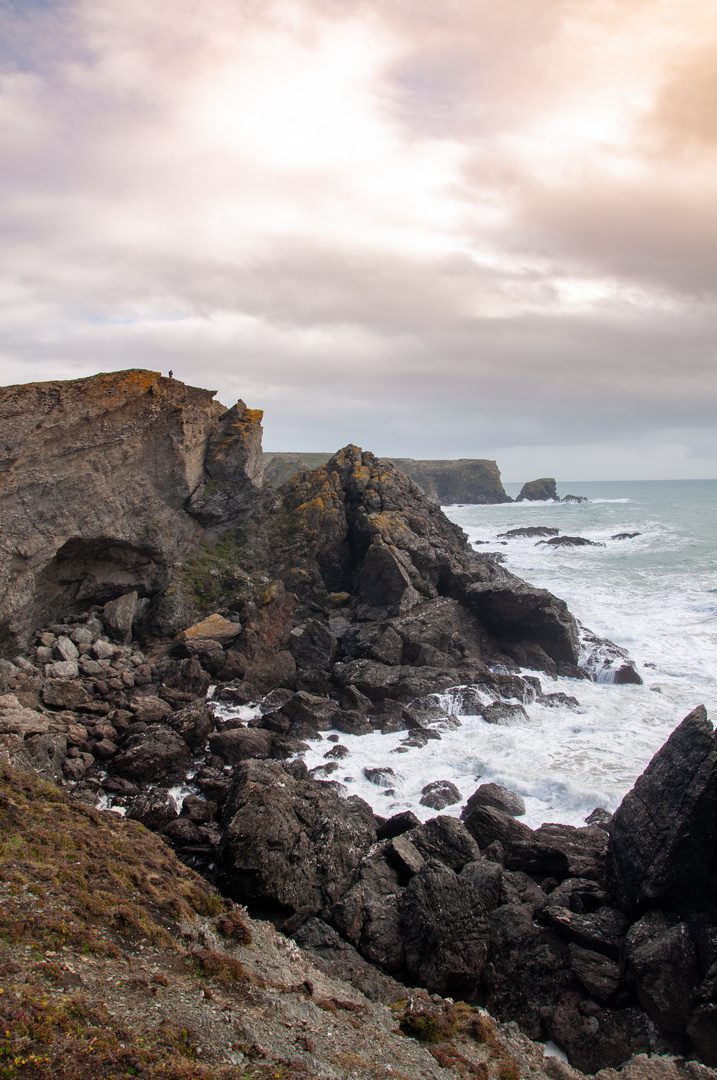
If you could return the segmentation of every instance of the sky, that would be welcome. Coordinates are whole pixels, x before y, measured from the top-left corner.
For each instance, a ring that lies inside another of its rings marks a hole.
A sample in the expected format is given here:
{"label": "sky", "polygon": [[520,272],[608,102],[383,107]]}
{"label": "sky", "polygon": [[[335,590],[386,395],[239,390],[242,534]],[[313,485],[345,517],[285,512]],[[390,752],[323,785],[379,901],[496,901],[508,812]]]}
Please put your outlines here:
{"label": "sky", "polygon": [[264,409],[266,450],[333,451],[351,441],[386,457],[494,457],[508,482],[548,475],[563,479],[717,478],[717,22],[713,0],[299,0],[0,0],[0,384],[69,379],[125,368],[150,368],[217,391],[219,400]]}

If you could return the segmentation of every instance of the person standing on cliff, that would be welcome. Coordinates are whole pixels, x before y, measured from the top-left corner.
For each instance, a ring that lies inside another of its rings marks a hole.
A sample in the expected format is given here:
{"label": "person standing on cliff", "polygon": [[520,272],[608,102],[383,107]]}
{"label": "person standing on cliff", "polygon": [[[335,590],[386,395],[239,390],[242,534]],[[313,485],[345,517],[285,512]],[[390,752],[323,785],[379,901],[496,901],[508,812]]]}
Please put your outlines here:
{"label": "person standing on cliff", "polygon": [[173,371],[171,370],[169,370],[168,375],[169,379],[173,379]]}

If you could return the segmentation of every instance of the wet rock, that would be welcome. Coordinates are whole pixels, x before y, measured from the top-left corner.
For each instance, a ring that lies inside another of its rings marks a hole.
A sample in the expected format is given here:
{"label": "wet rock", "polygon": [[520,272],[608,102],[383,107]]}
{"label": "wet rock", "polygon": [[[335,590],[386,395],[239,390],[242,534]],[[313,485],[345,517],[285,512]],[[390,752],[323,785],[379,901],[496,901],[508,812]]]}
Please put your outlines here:
{"label": "wet rock", "polygon": [[181,813],[195,823],[200,824],[212,821],[217,813],[218,807],[215,802],[205,800],[192,795],[188,795],[183,800]]}
{"label": "wet rock", "polygon": [[574,697],[561,692],[555,692],[557,693],[539,694],[535,701],[544,707],[553,708],[579,708],[580,702]]}
{"label": "wet rock", "polygon": [[641,535],[641,532],[622,532],[611,536],[611,540],[620,540],[631,539]]}
{"label": "wet rock", "polygon": [[603,881],[605,869],[605,855],[608,841],[605,831],[594,826],[581,828],[559,824],[549,823],[534,831],[529,839],[508,844],[506,855],[506,865],[509,869],[520,870],[538,877],[554,877],[559,881],[567,877],[575,877]]}
{"label": "wet rock", "polygon": [[643,685],[643,680],[635,668],[634,663],[629,662],[622,665],[614,671],[613,680],[614,684],[621,685]]}
{"label": "wet rock", "polygon": [[565,504],[583,504],[589,502],[588,498],[583,496],[579,496],[568,494],[567,493],[560,501]]}
{"label": "wet rock", "polygon": [[407,976],[411,983],[424,986],[431,992],[443,994],[472,994],[482,976],[488,952],[488,930],[481,898],[470,882],[435,861],[429,861],[409,882],[402,899],[403,933]]}
{"label": "wet rock", "polygon": [[586,825],[594,825],[609,832],[609,827],[613,816],[603,807],[596,807],[585,819]]}
{"label": "wet rock", "polygon": [[533,642],[541,647],[555,663],[564,662],[574,665],[578,663],[579,651],[578,629],[564,602],[556,598],[546,590],[537,589],[513,579],[505,581],[498,580],[470,585],[466,591],[466,604],[480,620],[487,631],[501,642]]}
{"label": "wet rock", "polygon": [[323,755],[325,759],[332,759],[341,760],[349,756],[350,753],[347,747],[341,744],[337,744]]}
{"label": "wet rock", "polygon": [[335,727],[338,718],[341,712],[339,705],[330,699],[311,694],[305,691],[299,691],[280,710],[281,715],[285,716],[294,724],[305,724],[317,731],[329,730]]}
{"label": "wet rock", "polygon": [[120,775],[133,779],[150,781],[162,779],[166,782],[176,782],[183,780],[191,763],[191,756],[188,746],[180,736],[165,725],[137,723],[132,725],[122,744],[122,748],[112,761],[112,769]]}
{"label": "wet rock", "polygon": [[613,816],[607,855],[607,879],[610,890],[627,907],[651,904],[678,908],[695,904],[707,888],[711,870],[717,823],[717,756],[713,727],[701,705],[687,716],[652,760]]}
{"label": "wet rock", "polygon": [[603,543],[591,541],[586,538],[578,536],[562,536],[558,537],[554,537],[548,540],[538,541],[538,545],[544,545],[554,547],[583,547],[587,546],[604,547]]}
{"label": "wet rock", "polygon": [[375,828],[372,810],[355,796],[343,800],[328,784],[296,780],[276,762],[247,761],[238,766],[225,810],[222,840],[217,862],[218,875],[226,892],[237,900],[270,903],[292,911],[308,905],[316,914],[334,903],[346,888],[350,874],[370,845],[375,842]]}
{"label": "wet rock", "polygon": [[503,726],[515,726],[528,722],[528,716],[522,705],[502,702],[496,702],[493,704],[483,708],[482,713],[483,719],[488,723]]}
{"label": "wet rock", "polygon": [[368,781],[378,786],[387,788],[391,787],[395,776],[394,770],[389,767],[365,767],[362,772]]}
{"label": "wet rock", "polygon": [[441,810],[448,806],[460,803],[462,799],[461,793],[455,785],[449,781],[434,781],[425,786],[422,790],[422,797],[419,804],[424,805],[436,810]]}
{"label": "wet rock", "polygon": [[477,805],[490,806],[514,817],[524,815],[526,810],[524,801],[519,795],[500,785],[493,783],[484,783],[468,799],[462,817],[466,816]]}

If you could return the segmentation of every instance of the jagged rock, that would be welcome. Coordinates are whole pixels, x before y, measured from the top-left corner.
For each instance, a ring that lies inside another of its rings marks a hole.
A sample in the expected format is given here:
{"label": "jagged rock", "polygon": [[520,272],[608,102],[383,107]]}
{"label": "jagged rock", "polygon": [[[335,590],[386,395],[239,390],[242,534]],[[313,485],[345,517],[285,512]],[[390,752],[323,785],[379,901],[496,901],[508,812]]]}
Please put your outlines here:
{"label": "jagged rock", "polygon": [[380,536],[375,536],[366,554],[357,582],[358,592],[360,599],[359,616],[366,618],[380,618],[389,615],[399,615],[409,611],[421,601],[420,594],[413,588],[406,564],[407,560],[393,545],[387,545]]}
{"label": "jagged rock", "polygon": [[494,807],[478,804],[462,812],[461,816],[469,833],[473,836],[480,848],[485,848],[494,841],[498,841],[505,847],[521,841],[532,841],[534,834],[530,828],[510,815]]}
{"label": "jagged rock", "polygon": [[182,659],[178,667],[173,673],[166,676],[165,681],[169,687],[192,694],[197,697],[204,697],[211,683],[211,677],[202,667],[196,657]]}
{"label": "jagged rock", "polygon": [[212,821],[216,814],[218,808],[215,802],[205,800],[188,794],[183,800],[181,813],[195,823],[200,824]]}
{"label": "jagged rock", "polygon": [[203,669],[216,677],[220,674],[224,675],[227,663],[227,655],[219,641],[209,638],[189,638],[185,641],[173,646],[174,654],[195,657]]}
{"label": "jagged rock", "polygon": [[336,726],[336,722],[341,712],[339,705],[330,699],[311,694],[304,691],[299,691],[279,710],[280,714],[288,718],[293,725],[305,724],[316,731],[330,730]]}
{"label": "jagged rock", "polygon": [[482,709],[482,717],[488,723],[500,726],[513,726],[528,722],[528,716],[522,705],[503,702],[496,702]]}
{"label": "jagged rock", "polygon": [[410,837],[404,834],[394,838],[386,845],[385,852],[387,860],[397,871],[400,881],[404,884],[421,869],[425,862],[425,858],[418,849],[411,841]]}
{"label": "jagged rock", "polygon": [[529,501],[559,501],[556,488],[556,482],[554,478],[543,478],[525,483],[516,499],[516,502]]}
{"label": "jagged rock", "polygon": [[45,673],[46,677],[68,680],[77,679],[79,676],[79,669],[77,661],[58,661],[52,664],[48,664],[45,669]]}
{"label": "jagged rock", "polygon": [[619,964],[602,953],[596,952],[573,943],[569,945],[569,956],[572,969],[591,997],[600,1002],[605,1002],[611,998],[621,983],[621,970]]}
{"label": "jagged rock", "polygon": [[504,902],[501,898],[504,873],[502,867],[498,864],[485,859],[479,859],[465,864],[460,872],[461,876],[470,882],[479,893],[481,900],[486,911],[490,912]]}
{"label": "jagged rock", "polygon": [[630,980],[636,988],[638,998],[645,1009],[666,1031],[677,1032],[685,1030],[694,1004],[699,977],[696,949],[688,928],[683,922],[660,930],[644,939],[646,935],[638,933],[628,936],[627,949]]}
{"label": "jagged rock", "polygon": [[622,533],[615,534],[611,536],[611,540],[618,540],[631,539],[641,535],[641,532],[620,532]]}
{"label": "jagged rock", "polygon": [[205,746],[208,737],[213,729],[215,722],[212,714],[203,703],[188,705],[166,717],[166,723],[183,738],[186,743],[194,749],[199,749]]}
{"label": "jagged rock", "polygon": [[507,845],[506,865],[509,869],[520,870],[536,876],[550,876],[561,880],[566,877],[586,878],[596,881],[603,881],[605,869],[605,857],[608,841],[605,831],[595,826],[580,828],[561,824],[549,823],[534,831],[529,839],[513,841]]}
{"label": "jagged rock", "polygon": [[686,717],[655,756],[613,816],[607,853],[607,877],[609,888],[626,907],[651,904],[679,908],[697,903],[707,888],[711,871],[717,824],[717,755],[714,731],[701,705]]}
{"label": "jagged rock", "polygon": [[313,916],[306,921],[292,935],[299,947],[308,954],[314,964],[327,975],[347,982],[361,991],[371,1000],[390,1004],[400,999],[405,990],[400,984],[363,959],[356,949],[340,937],[334,928]]}
{"label": "jagged rock", "polygon": [[73,641],[68,636],[61,636],[56,639],[53,649],[54,658],[59,661],[76,661],[79,656],[79,652]]}
{"label": "jagged rock", "polygon": [[470,585],[466,591],[466,602],[490,633],[500,641],[517,642],[531,641],[539,645],[553,661],[577,664],[579,654],[578,628],[563,601],[559,600],[547,591],[526,586],[514,580],[496,581]]}
{"label": "jagged rock", "polygon": [[526,808],[524,801],[520,796],[506,788],[495,783],[484,783],[469,797],[462,816],[466,816],[476,805],[490,806],[514,817],[525,815]]}
{"label": "jagged rock", "polygon": [[414,984],[425,986],[431,992],[445,994],[472,994],[482,976],[488,951],[488,932],[483,905],[479,894],[469,881],[460,877],[440,863],[432,860],[426,863],[408,884],[402,899],[402,918],[406,969],[409,980]]}
{"label": "jagged rock", "polygon": [[98,639],[92,644],[91,653],[97,660],[111,660],[117,655],[119,651],[117,647],[102,639]]}
{"label": "jagged rock", "polygon": [[130,704],[130,708],[134,715],[137,722],[147,724],[156,724],[166,719],[172,712],[172,707],[168,702],[154,695],[133,698]]}
{"label": "jagged rock", "polygon": [[109,636],[119,643],[125,645],[131,640],[133,623],[138,602],[138,595],[136,591],[131,591],[105,604],[103,609],[102,620]]}
{"label": "jagged rock", "polygon": [[234,765],[251,758],[266,758],[272,755],[272,736],[267,732],[260,730],[241,727],[214,733],[209,737],[209,745],[211,753],[220,756],[227,764]]}
{"label": "jagged rock", "polygon": [[239,900],[272,904],[294,911],[307,905],[317,914],[337,900],[347,885],[349,876],[376,837],[372,810],[355,796],[343,800],[326,784],[308,780],[297,781],[277,763],[249,761],[238,766],[225,809],[221,846],[217,858],[218,875],[226,892]]}
{"label": "jagged rock", "polygon": [[618,1067],[634,1054],[647,1053],[651,1048],[651,1028],[647,1017],[637,1009],[629,1008],[612,1011],[600,1009],[583,1012],[577,1004],[560,1004],[554,1013],[549,1028],[552,1038],[567,1054],[572,1064],[585,1072],[592,1073],[604,1067]]}
{"label": "jagged rock", "polygon": [[589,502],[588,498],[584,496],[579,496],[567,494],[560,500],[561,503],[572,504],[583,504]]}
{"label": "jagged rock", "polygon": [[303,627],[295,628],[290,634],[289,649],[298,667],[313,670],[328,670],[332,665],[337,651],[337,640],[326,625],[314,620],[309,620]]}
{"label": "jagged rock", "polygon": [[564,938],[593,951],[602,953],[614,960],[619,957],[623,940],[630,921],[617,909],[604,906],[591,913],[577,914],[554,903],[549,903],[542,912],[541,920]]}
{"label": "jagged rock", "polygon": [[451,781],[434,781],[425,786],[422,790],[422,797],[419,804],[424,805],[436,810],[441,810],[448,806],[460,803],[462,797],[460,791]]}
{"label": "jagged rock", "polygon": [[56,680],[44,682],[41,693],[43,703],[52,708],[74,710],[85,707],[93,701],[92,697],[80,683],[73,680]]}
{"label": "jagged rock", "polygon": [[18,701],[18,708],[14,710],[3,711],[0,715],[0,734],[12,734],[27,737],[48,733],[50,725],[48,717],[34,710],[20,707]]}
{"label": "jagged rock", "polygon": [[536,925],[532,919],[533,905],[512,903],[499,906],[489,915],[490,944],[485,979],[487,990],[486,1008],[498,1019],[515,1021],[530,1038],[540,1038],[545,1018],[550,1017],[559,999],[573,984],[567,945],[549,929]]}
{"label": "jagged rock", "polygon": [[377,840],[383,840],[390,839],[403,834],[420,825],[418,817],[411,811],[405,811],[391,817],[377,828]]}
{"label": "jagged rock", "polygon": [[390,767],[364,767],[363,771],[364,775],[369,782],[381,787],[387,788],[391,787],[395,776],[394,770]]}
{"label": "jagged rock", "polygon": [[162,780],[167,783],[183,780],[191,763],[191,755],[188,747],[181,737],[165,725],[137,723],[132,725],[119,753],[113,758],[112,769],[123,776],[144,781]]}
{"label": "jagged rock", "polygon": [[479,858],[480,854],[478,846],[464,824],[455,818],[447,816],[438,816],[412,830],[406,836],[426,860],[431,859],[439,861],[444,865],[457,872],[461,870],[465,864]]}
{"label": "jagged rock", "polygon": [[400,901],[403,894],[398,873],[379,849],[366,856],[355,871],[353,883],[331,910],[330,920],[343,936],[357,948],[364,957],[393,976],[403,977],[405,965]]}
{"label": "jagged rock", "polygon": [[22,756],[33,771],[39,774],[42,778],[57,784],[61,783],[67,751],[67,744],[65,736],[60,734],[39,733],[25,738],[22,748]]}

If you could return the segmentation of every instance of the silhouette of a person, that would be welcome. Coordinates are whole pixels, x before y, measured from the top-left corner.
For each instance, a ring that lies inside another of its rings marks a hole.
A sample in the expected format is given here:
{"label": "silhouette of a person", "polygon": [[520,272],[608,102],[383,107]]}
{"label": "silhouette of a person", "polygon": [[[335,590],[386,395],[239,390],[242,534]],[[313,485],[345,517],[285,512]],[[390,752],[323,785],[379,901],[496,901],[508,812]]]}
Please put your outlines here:
{"label": "silhouette of a person", "polygon": [[171,370],[169,370],[168,375],[171,380],[173,377],[173,371]]}

